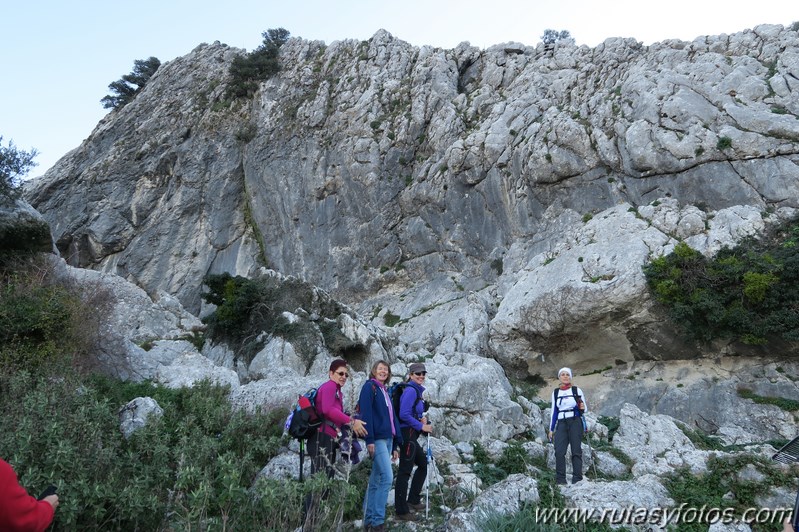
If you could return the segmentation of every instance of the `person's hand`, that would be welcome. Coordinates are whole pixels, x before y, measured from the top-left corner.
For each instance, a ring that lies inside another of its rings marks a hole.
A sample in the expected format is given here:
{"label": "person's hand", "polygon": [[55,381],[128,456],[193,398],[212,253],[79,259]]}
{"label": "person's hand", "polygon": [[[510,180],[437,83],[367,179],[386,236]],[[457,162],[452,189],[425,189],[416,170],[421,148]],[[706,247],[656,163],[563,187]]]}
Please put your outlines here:
{"label": "person's hand", "polygon": [[357,419],[353,419],[351,423],[352,429],[355,434],[359,437],[364,437],[367,435],[367,431],[365,427],[366,423],[361,420]]}
{"label": "person's hand", "polygon": [[53,508],[55,510],[59,504],[59,502],[58,495],[54,494],[46,497],[42,500],[49,503]]}
{"label": "person's hand", "polygon": [[422,432],[428,433],[428,434],[432,433],[433,427],[431,424],[423,424],[422,428]]}
{"label": "person's hand", "polygon": [[579,409],[582,411],[586,410],[585,409],[585,405],[584,402],[580,401],[579,405]]}
{"label": "person's hand", "polygon": [[370,458],[374,457],[375,451],[375,444],[367,444],[367,448],[368,454]]}
{"label": "person's hand", "polygon": [[783,532],[796,532],[793,527],[790,518],[786,518],[783,522]]}
{"label": "person's hand", "polygon": [[399,452],[396,450],[395,449],[392,453],[392,462],[394,462],[398,461],[399,457]]}
{"label": "person's hand", "polygon": [[423,425],[427,423],[427,419],[426,416],[424,417],[422,417],[420,421]]}
{"label": "person's hand", "polygon": [[547,431],[547,436],[549,441],[552,442],[553,438],[553,432],[551,431]]}

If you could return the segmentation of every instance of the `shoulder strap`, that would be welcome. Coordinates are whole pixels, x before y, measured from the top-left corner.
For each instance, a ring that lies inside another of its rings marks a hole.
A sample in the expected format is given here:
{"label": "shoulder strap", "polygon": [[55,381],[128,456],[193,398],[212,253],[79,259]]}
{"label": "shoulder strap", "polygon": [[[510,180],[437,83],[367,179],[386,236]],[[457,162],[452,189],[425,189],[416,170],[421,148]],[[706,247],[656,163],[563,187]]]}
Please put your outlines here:
{"label": "shoulder strap", "polygon": [[415,418],[416,414],[416,407],[421,400],[421,392],[414,386],[412,386],[410,382],[406,382],[402,391],[402,394],[404,394],[405,390],[409,388],[413,389],[416,395],[416,398],[412,406],[412,414]]}

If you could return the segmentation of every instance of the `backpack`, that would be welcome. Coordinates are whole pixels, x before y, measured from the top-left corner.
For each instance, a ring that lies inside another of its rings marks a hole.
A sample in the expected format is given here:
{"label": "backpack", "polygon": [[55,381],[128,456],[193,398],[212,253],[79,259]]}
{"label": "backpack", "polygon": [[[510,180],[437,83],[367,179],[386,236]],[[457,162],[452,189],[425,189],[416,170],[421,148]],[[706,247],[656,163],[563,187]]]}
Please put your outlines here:
{"label": "backpack", "polygon": [[313,436],[317,431],[323,420],[321,416],[316,410],[315,401],[317,393],[317,388],[313,388],[298,397],[298,400],[292,408],[285,422],[285,430],[291,436],[299,440],[306,440]]}
{"label": "backpack", "polygon": [[[391,385],[388,390],[389,395],[391,398],[394,414],[399,418],[400,406],[400,400],[404,390],[409,386],[408,382],[401,381]],[[418,390],[414,387],[416,394],[416,399],[413,404],[412,409],[412,413],[416,416],[416,408],[418,403],[422,400],[421,395]],[[426,408],[426,402],[425,404],[425,410]]]}
{"label": "backpack", "polygon": [[[582,402],[582,398],[578,394],[577,390],[577,386],[572,385],[571,389],[574,399],[578,406],[575,410],[575,416],[580,417],[583,415],[579,408],[579,404]],[[557,407],[558,400],[560,388],[559,387],[554,389],[553,394],[553,398]]]}
{"label": "backpack", "polygon": [[[587,424],[582,412],[579,408],[580,403],[582,403],[582,398],[578,394],[577,390],[577,386],[572,385],[571,389],[574,399],[577,404],[577,408],[574,409],[575,417],[581,418],[582,423],[584,432],[588,432]],[[553,394],[553,398],[557,407],[558,397],[559,397],[558,393],[560,389],[559,387],[554,389]]]}

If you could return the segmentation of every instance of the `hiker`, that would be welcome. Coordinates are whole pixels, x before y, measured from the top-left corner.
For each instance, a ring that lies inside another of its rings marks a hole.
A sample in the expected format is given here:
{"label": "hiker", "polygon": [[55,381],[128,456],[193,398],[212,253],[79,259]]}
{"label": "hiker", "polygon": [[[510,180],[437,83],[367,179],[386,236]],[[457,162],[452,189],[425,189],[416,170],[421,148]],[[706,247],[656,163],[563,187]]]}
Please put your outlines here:
{"label": "hiker", "polygon": [[567,447],[571,448],[572,466],[572,484],[582,480],[582,439],[585,429],[583,415],[587,411],[587,407],[582,390],[572,384],[572,370],[566,366],[557,371],[560,385],[552,394],[551,421],[548,433],[549,441],[554,441],[556,464],[556,483],[560,485],[566,485],[566,467],[565,456]]}
{"label": "hiker", "polygon": [[[400,399],[399,416],[402,439],[403,443],[400,454],[400,460],[395,492],[395,501],[396,519],[403,521],[416,521],[416,517],[409,510],[421,510],[426,507],[421,500],[421,491],[427,475],[427,460],[425,452],[417,440],[421,433],[432,434],[433,427],[423,415],[425,410],[425,403],[422,399],[422,395],[425,389],[423,385],[426,379],[426,366],[422,363],[412,363],[409,368],[408,384],[403,391]],[[408,492],[408,484],[415,464],[416,469]]]}
{"label": "hiker", "polygon": [[58,496],[54,494],[46,496],[42,500],[38,500],[28,494],[26,490],[19,484],[17,476],[11,464],[0,458],[0,531],[24,531],[43,532],[49,527],[53,520],[55,511],[59,503]]}
{"label": "hiker", "polygon": [[[333,478],[335,471],[334,466],[339,445],[339,437],[342,427],[349,425],[356,436],[362,437],[366,435],[365,423],[361,420],[348,415],[343,411],[342,387],[347,381],[349,374],[346,361],[336,358],[329,367],[329,380],[318,387],[315,402],[316,410],[323,420],[316,433],[308,439],[308,454],[311,458],[311,474],[324,470],[329,478]],[[315,523],[314,498],[312,493],[307,493],[304,503],[304,530],[315,530]],[[325,490],[320,496],[324,499],[329,494]]]}
{"label": "hiker", "polygon": [[392,402],[386,387],[391,379],[391,369],[387,362],[380,360],[373,365],[370,372],[370,378],[362,387],[359,398],[358,409],[361,417],[367,425],[367,434],[365,438],[368,453],[373,462],[364,501],[364,526],[367,531],[381,532],[386,529],[384,525],[387,501],[393,478],[392,462],[398,459],[401,440],[399,421],[393,410]]}
{"label": "hiker", "polygon": [[343,408],[342,387],[347,381],[349,374],[346,361],[336,358],[329,367],[329,380],[318,388],[316,399],[316,409],[323,421],[316,434],[311,437],[308,442],[308,453],[311,458],[311,475],[323,469],[326,471],[328,478],[332,478],[334,474],[333,465],[336,461],[340,428],[345,425],[349,425],[357,436],[362,437],[366,435],[365,423],[346,414]]}

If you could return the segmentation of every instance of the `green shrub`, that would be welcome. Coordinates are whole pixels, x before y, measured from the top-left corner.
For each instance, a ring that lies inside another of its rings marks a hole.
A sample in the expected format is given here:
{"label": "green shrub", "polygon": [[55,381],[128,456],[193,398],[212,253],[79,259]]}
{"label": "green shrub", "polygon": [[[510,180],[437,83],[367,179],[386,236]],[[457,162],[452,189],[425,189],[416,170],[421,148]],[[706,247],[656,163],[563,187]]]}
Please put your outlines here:
{"label": "green shrub", "polygon": [[732,146],[732,140],[730,137],[722,136],[724,137],[720,137],[717,143],[717,149],[721,150],[725,150],[731,148]]}
{"label": "green shrub", "polygon": [[508,474],[527,473],[527,468],[530,461],[530,457],[520,443],[516,441],[512,441],[503,451],[502,455],[497,461],[496,466]]}
{"label": "green shrub", "polygon": [[[284,412],[247,414],[230,408],[227,389],[203,383],[192,389],[171,390],[146,383],[124,383],[100,377],[85,379],[72,374],[55,379],[24,372],[0,373],[0,448],[19,474],[22,484],[34,494],[50,483],[58,485],[61,502],[56,517],[54,530],[185,530],[203,527],[219,529],[224,521],[230,529],[245,530],[267,529],[283,518],[286,530],[300,525],[302,489],[296,482],[281,482],[279,495],[274,481],[255,482],[257,474],[280,449]],[[153,420],[127,440],[119,432],[118,409],[141,394],[154,397],[165,411],[162,418]],[[294,499],[294,512],[285,516],[283,505],[265,504]]]}
{"label": "green shrub", "polygon": [[799,401],[780,397],[773,397],[761,396],[756,394],[750,390],[745,388],[739,388],[736,393],[742,398],[751,400],[759,404],[768,404],[776,406],[788,412],[799,410]]}
{"label": "green shrub", "polygon": [[601,416],[598,418],[598,422],[604,425],[608,428],[608,440],[612,441],[613,437],[620,426],[620,419],[617,417],[611,417]]}
{"label": "green shrub", "polygon": [[3,137],[0,135],[0,200],[4,197],[10,197],[15,198],[19,196],[19,186],[18,179],[28,173],[30,169],[36,166],[34,159],[39,153],[34,149],[26,152],[15,147],[13,141],[9,140],[8,145],[4,147],[2,144]]}
{"label": "green shrub", "polygon": [[710,435],[700,430],[695,430],[682,423],[677,422],[678,426],[694,445],[696,448],[704,450],[723,450],[725,446],[720,438],[715,436]]}
{"label": "green shrub", "polygon": [[[727,456],[729,457],[710,456],[707,461],[708,471],[701,474],[694,474],[687,467],[677,470],[666,476],[664,484],[675,503],[674,507],[678,507],[682,504],[689,508],[731,508],[736,518],[740,518],[746,509],[759,507],[755,500],[757,496],[768,492],[776,486],[796,487],[791,474],[781,471],[765,459],[750,455]],[[761,482],[740,479],[739,472],[749,465],[753,465],[766,479]],[[709,524],[696,522],[679,522],[674,524],[677,530],[706,531]],[[775,522],[775,528],[762,528],[766,530],[781,530]]]}
{"label": "green shrub", "polygon": [[401,320],[401,316],[394,314],[389,311],[387,311],[383,318],[384,324],[388,327],[393,327],[397,325]]}
{"label": "green shrub", "polygon": [[34,255],[7,258],[0,269],[0,369],[26,369],[34,371],[46,366],[92,366],[89,354],[93,352],[98,338],[98,325],[101,315],[105,313],[110,302],[108,294],[101,290],[93,290],[91,286],[81,287],[57,276],[44,255]]}
{"label": "green shrub", "polygon": [[732,249],[724,248],[712,259],[708,259],[681,241],[671,254],[653,260],[643,268],[648,284],[656,299],[667,308],[672,319],[689,337],[702,341],[718,338],[730,339],[754,345],[766,344],[773,337],[792,342],[799,340],[799,249],[796,244],[799,236],[799,223],[793,222],[770,231],[759,240],[749,239]]}
{"label": "green shrub", "polygon": [[[311,357],[315,354],[313,350],[320,328],[327,347],[334,353],[341,355],[354,345],[346,340],[335,323],[339,315],[345,312],[345,308],[331,298],[316,291],[310,284],[294,278],[279,279],[272,277],[261,277],[257,279],[250,279],[225,273],[207,276],[204,281],[209,291],[203,294],[204,301],[216,305],[216,311],[202,319],[207,325],[206,336],[212,340],[228,342],[248,363],[263,346],[264,338],[273,335],[281,337],[293,344],[301,356]],[[299,307],[322,318],[319,328],[307,319],[290,323],[283,312],[295,312]]]}
{"label": "green shrub", "polygon": [[229,72],[231,79],[228,85],[226,95],[230,98],[243,98],[252,96],[258,88],[259,83],[271,77],[280,70],[279,61],[279,48],[290,38],[290,33],[282,28],[268,30],[262,34],[263,40],[262,44],[252,52],[243,56],[236,57],[232,62]]}

